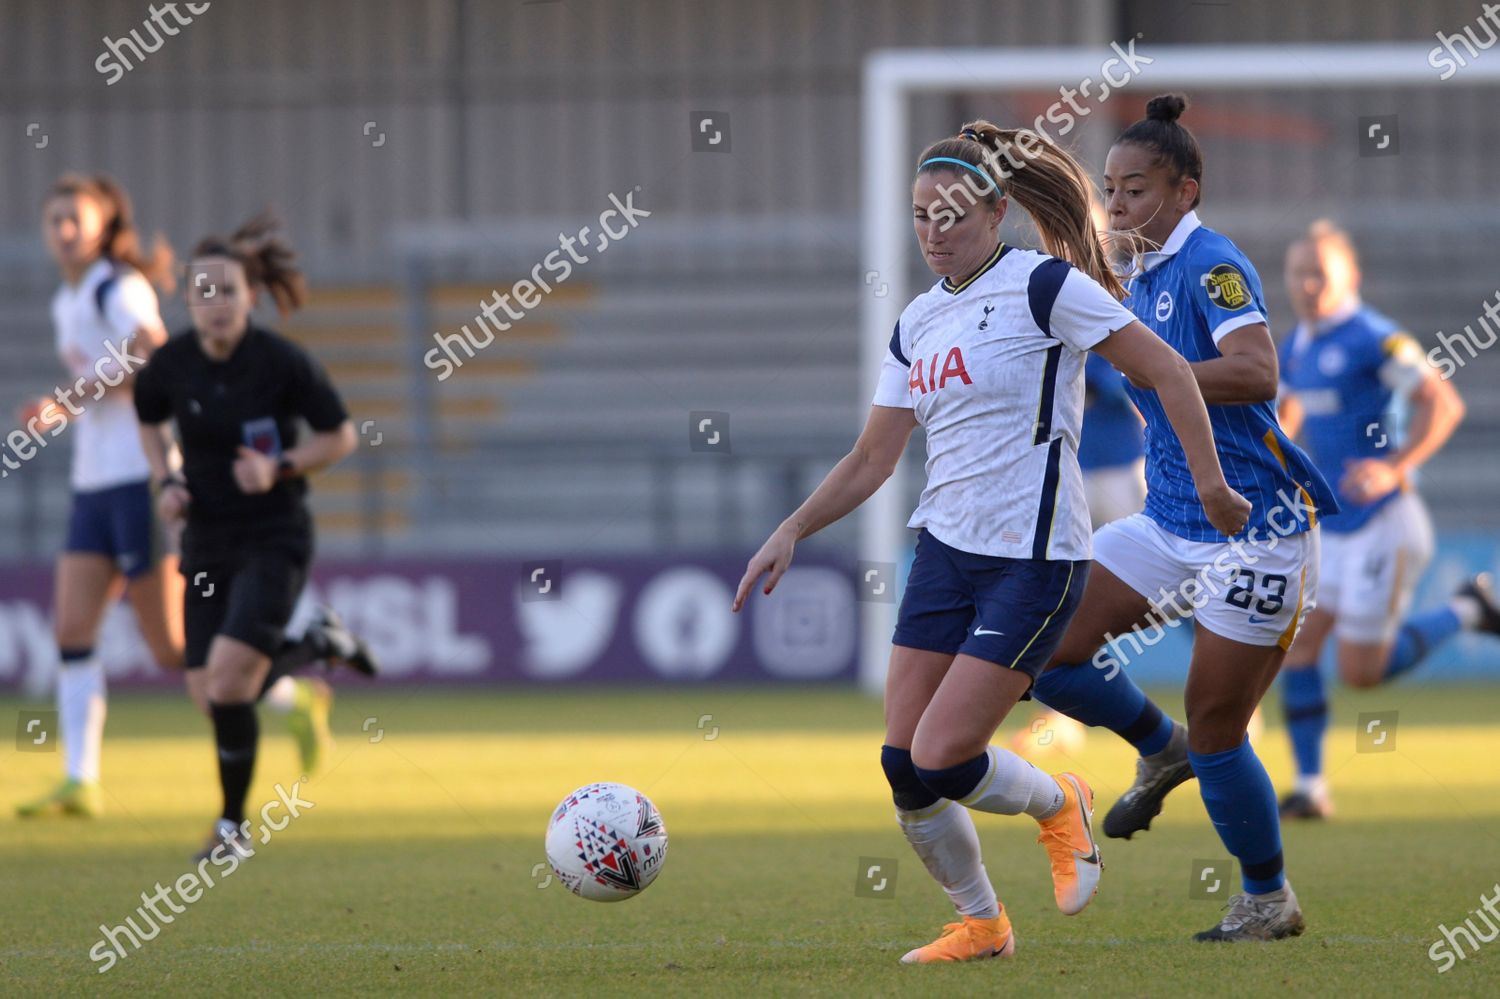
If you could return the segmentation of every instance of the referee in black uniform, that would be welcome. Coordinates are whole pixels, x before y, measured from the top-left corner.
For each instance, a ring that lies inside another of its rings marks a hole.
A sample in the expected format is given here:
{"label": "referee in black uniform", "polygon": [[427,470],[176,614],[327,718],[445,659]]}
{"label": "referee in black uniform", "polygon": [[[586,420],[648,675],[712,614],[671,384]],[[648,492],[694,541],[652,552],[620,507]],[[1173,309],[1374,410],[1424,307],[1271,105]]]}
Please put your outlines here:
{"label": "referee in black uniform", "polygon": [[[227,239],[206,238],[193,251],[186,290],[194,327],[159,348],[136,377],[134,400],[163,518],[168,524],[186,519],[181,565],[185,581],[186,668],[203,671],[218,751],[224,810],[201,857],[222,845],[248,856],[244,807],[259,741],[255,701],[275,676],[325,656],[344,660],[363,672],[374,672],[367,652],[339,627],[320,627],[297,645],[283,636],[305,582],[315,545],[305,477],[337,462],[355,450],[356,436],[341,399],[320,365],[295,343],[250,321],[259,294],[269,294],[283,317],[302,303],[306,290],[292,251],[279,234],[277,220],[263,213]],[[183,456],[181,476],[169,465],[171,422],[175,422]],[[299,444],[298,420],[305,420],[313,434]]]}

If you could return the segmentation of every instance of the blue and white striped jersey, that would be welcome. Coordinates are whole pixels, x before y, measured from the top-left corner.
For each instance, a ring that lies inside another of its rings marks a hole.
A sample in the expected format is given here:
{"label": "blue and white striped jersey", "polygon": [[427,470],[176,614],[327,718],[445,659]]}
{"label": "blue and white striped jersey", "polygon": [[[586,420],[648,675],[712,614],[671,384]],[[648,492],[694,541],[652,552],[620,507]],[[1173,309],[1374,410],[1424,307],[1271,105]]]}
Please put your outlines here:
{"label": "blue and white striped jersey", "polygon": [[[1424,379],[1429,368],[1420,346],[1384,315],[1355,301],[1344,310],[1311,328],[1301,323],[1279,348],[1282,386],[1296,396],[1305,414],[1300,435],[1312,460],[1329,480],[1337,485],[1347,465],[1359,459],[1388,456],[1400,446],[1398,402]],[[1368,504],[1357,504],[1340,494],[1341,511],[1324,519],[1325,530],[1340,533],[1358,530],[1385,505],[1401,495],[1399,490]]]}
{"label": "blue and white striped jersey", "polygon": [[[1220,357],[1218,343],[1231,332],[1250,324],[1267,322],[1260,280],[1250,262],[1228,238],[1201,225],[1194,211],[1182,218],[1161,251],[1144,254],[1141,270],[1128,280],[1126,305],[1190,363]],[[1309,459],[1280,429],[1273,401],[1244,405],[1211,405],[1207,408],[1226,481],[1253,504],[1243,537],[1299,534],[1315,525],[1319,514],[1335,512],[1339,506],[1330,487]],[[1194,542],[1223,542],[1227,540],[1207,519],[1178,439],[1155,392],[1127,385],[1127,391],[1146,421],[1146,515],[1170,533]]]}
{"label": "blue and white striped jersey", "polygon": [[1136,318],[1094,281],[1064,261],[1040,253],[1001,245],[983,268],[958,286],[945,278],[906,307],[892,337],[873,404],[909,408],[926,431],[927,483],[908,527],[924,527],[942,543],[969,553],[1022,559],[1079,560],[1091,557],[1091,529],[1077,456],[1082,416],[1086,351]]}

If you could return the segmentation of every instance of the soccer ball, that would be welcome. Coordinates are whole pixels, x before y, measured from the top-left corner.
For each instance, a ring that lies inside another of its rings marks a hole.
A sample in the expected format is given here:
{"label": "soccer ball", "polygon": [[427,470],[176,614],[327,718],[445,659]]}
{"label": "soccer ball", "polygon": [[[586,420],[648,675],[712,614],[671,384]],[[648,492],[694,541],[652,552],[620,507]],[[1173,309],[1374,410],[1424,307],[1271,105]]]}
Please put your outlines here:
{"label": "soccer ball", "polygon": [[546,855],[555,874],[573,893],[595,901],[620,901],[637,895],[655,880],[665,859],[668,837],[660,813],[653,803],[637,790],[619,783],[591,783],[579,788],[564,798],[552,815],[545,838]]}

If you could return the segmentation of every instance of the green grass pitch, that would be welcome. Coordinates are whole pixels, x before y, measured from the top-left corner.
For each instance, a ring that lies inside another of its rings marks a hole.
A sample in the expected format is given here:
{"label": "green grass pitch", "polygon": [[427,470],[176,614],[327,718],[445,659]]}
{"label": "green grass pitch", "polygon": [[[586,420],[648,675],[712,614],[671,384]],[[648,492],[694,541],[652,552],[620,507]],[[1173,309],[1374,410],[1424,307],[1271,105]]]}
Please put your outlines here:
{"label": "green grass pitch", "polygon": [[[89,955],[103,924],[121,924],[153,889],[185,874],[215,811],[217,792],[207,726],[179,696],[115,697],[103,756],[109,812],[100,820],[21,821],[0,813],[0,989],[6,993],[321,994],[908,995],[940,991],[1029,995],[1500,994],[1500,940],[1440,975],[1427,954],[1441,923],[1456,926],[1500,880],[1500,695],[1495,688],[1410,688],[1340,693],[1327,754],[1339,811],[1335,820],[1286,829],[1286,860],[1310,925],[1306,936],[1270,945],[1195,945],[1189,935],[1215,922],[1221,902],[1190,898],[1193,861],[1223,857],[1192,784],[1176,791],[1152,831],[1129,842],[1106,841],[1102,891],[1084,914],[1065,918],[1053,908],[1046,858],[1025,817],[977,816],[989,872],[1016,925],[1019,947],[1013,960],[944,967],[900,967],[899,954],[932,938],[952,913],[897,831],[879,765],[880,705],[850,692],[820,689],[768,692],[714,688],[660,692],[345,692],[334,709],[338,748],[300,792],[315,805],[147,941],[102,975]],[[661,878],[639,898],[611,906],[583,901],[547,880],[541,840],[552,806],[573,787],[594,779],[620,780],[646,791],[662,809],[672,841]],[[1038,757],[1048,770],[1076,769],[1095,785],[1101,815],[1132,777],[1131,753],[1108,733],[1093,731],[1078,758]],[[277,718],[263,715],[264,742],[250,801],[256,806],[301,776]],[[5,796],[28,797],[54,781],[58,757],[0,747]],[[1355,752],[1358,714],[1399,710],[1392,752]],[[877,898],[856,894],[862,858],[895,858],[895,881]],[[1288,750],[1273,719],[1259,747],[1279,787],[1290,774]],[[0,718],[15,719],[18,702],[0,700]],[[1027,722],[1022,710],[1005,726],[1008,734]]]}

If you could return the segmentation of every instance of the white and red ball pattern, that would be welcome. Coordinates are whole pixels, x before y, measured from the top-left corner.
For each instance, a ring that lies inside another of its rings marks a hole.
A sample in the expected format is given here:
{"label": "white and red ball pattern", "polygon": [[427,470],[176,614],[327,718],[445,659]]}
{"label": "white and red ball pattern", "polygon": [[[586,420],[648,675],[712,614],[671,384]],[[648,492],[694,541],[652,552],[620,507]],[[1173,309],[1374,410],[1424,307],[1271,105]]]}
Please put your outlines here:
{"label": "white and red ball pattern", "polygon": [[592,783],[579,788],[563,799],[551,817],[545,840],[547,856],[555,874],[573,893],[595,901],[617,901],[632,897],[654,882],[665,859],[668,837],[660,813],[646,796],[626,785],[614,783]]}

